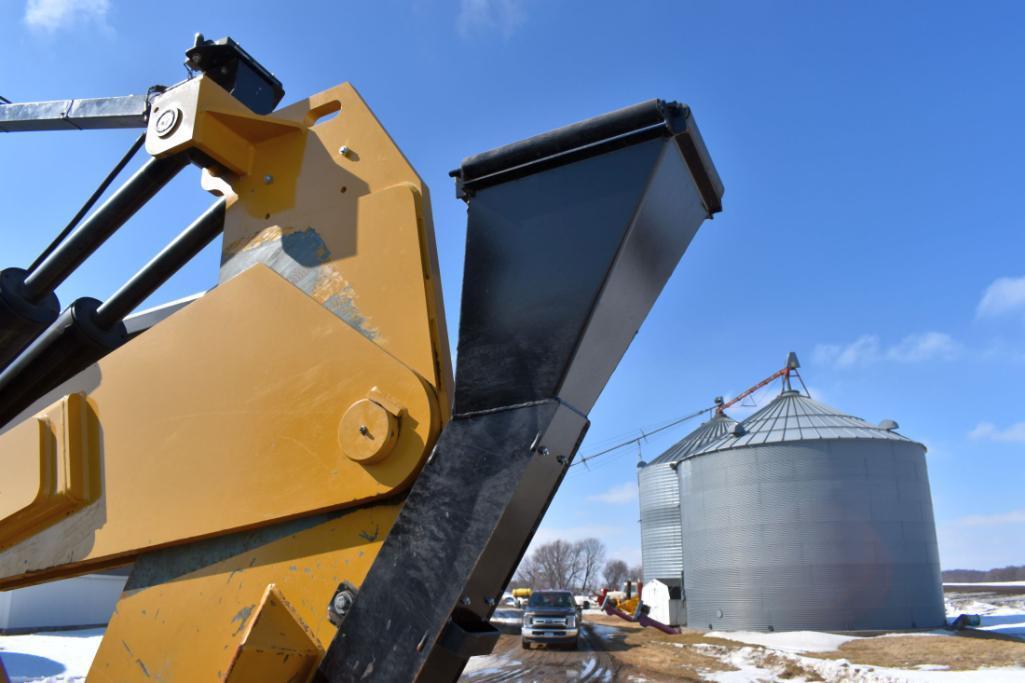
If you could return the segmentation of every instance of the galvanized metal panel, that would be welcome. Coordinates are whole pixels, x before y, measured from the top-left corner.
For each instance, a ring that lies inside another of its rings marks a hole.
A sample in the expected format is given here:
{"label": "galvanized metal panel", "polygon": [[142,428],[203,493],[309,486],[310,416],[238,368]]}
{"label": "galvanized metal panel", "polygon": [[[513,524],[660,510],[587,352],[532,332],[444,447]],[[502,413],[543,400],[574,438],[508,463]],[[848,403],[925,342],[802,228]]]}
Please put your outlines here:
{"label": "galvanized metal panel", "polygon": [[[817,435],[808,440],[806,429],[790,430],[794,406],[777,406],[756,429],[757,444],[692,456],[678,463],[684,579],[689,624],[720,629],[887,629],[940,626],[945,622],[935,529],[923,446],[908,439],[866,424],[815,428]],[[800,441],[770,443],[773,438],[790,438],[798,433],[805,435]],[[849,432],[862,438],[831,437]]]}
{"label": "galvanized metal panel", "polygon": [[737,422],[725,414],[719,414],[702,424],[651,462],[639,470],[638,477],[641,522],[642,561],[645,581],[657,579],[671,585],[682,580],[683,563],[680,524],[679,495],[678,481],[672,464],[691,453],[718,439],[732,429]]}
{"label": "galvanized metal panel", "polygon": [[669,462],[648,465],[638,471],[638,477],[641,523],[641,546],[643,562],[644,580],[680,580],[683,569],[679,500],[679,491],[676,473]]}

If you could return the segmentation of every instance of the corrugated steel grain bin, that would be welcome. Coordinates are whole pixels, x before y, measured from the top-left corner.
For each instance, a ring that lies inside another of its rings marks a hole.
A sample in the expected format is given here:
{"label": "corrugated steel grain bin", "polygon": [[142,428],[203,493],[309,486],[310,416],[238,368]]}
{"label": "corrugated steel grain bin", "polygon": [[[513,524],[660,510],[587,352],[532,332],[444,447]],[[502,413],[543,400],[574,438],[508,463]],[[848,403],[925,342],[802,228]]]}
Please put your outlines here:
{"label": "corrugated steel grain bin", "polygon": [[717,415],[702,424],[651,462],[638,468],[638,482],[640,511],[642,562],[645,581],[658,580],[669,586],[680,588],[683,569],[683,547],[681,541],[681,523],[679,503],[679,487],[674,465],[681,459],[729,433],[736,422],[725,415]]}
{"label": "corrugated steel grain bin", "polygon": [[839,630],[929,628],[945,625],[937,543],[924,446],[895,432],[896,423],[888,421],[878,427],[840,412],[789,389],[726,435],[680,461],[676,469],[680,494],[685,596],[690,626],[720,629],[791,630]]}

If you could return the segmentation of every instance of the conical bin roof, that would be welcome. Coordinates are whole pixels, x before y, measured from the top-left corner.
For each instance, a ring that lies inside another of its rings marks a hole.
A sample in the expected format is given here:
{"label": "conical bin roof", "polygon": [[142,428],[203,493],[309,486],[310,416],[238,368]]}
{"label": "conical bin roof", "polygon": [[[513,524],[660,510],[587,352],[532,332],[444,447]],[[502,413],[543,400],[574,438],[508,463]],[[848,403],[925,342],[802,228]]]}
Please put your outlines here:
{"label": "conical bin roof", "polygon": [[649,463],[649,465],[678,461],[687,457],[691,454],[718,440],[732,431],[737,422],[724,413],[720,413],[703,423],[698,427]]}
{"label": "conical bin roof", "polygon": [[813,399],[795,390],[786,390],[770,403],[750,416],[726,434],[688,453],[686,458],[721,450],[774,443],[827,439],[875,439],[914,442],[896,431],[897,425],[894,421],[886,421],[881,425],[873,425],[860,418],[849,415]]}

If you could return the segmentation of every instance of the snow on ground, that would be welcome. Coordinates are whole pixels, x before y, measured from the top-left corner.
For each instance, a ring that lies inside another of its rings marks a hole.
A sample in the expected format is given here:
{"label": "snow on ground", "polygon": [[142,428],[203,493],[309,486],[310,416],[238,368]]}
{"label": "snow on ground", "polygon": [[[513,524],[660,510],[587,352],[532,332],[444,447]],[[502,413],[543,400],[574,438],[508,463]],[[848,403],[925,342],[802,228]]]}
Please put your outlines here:
{"label": "snow on ground", "polygon": [[981,623],[979,629],[1025,639],[1025,595],[1019,593],[1009,594],[969,592],[964,593],[952,592],[945,596],[947,618],[953,619],[962,614],[976,614],[981,616]]}
{"label": "snow on ground", "polygon": [[707,672],[702,675],[705,680],[721,683],[748,683],[752,681],[776,681],[785,679],[795,683],[803,679],[786,676],[779,660],[788,660],[809,671],[813,671],[825,681],[849,683],[988,683],[1021,683],[1025,678],[1025,668],[989,668],[970,671],[945,671],[940,667],[923,666],[916,669],[897,669],[850,663],[843,659],[818,659],[780,650],[764,650],[752,647],[745,647],[731,650],[722,646],[698,644],[694,646],[704,654],[714,657],[736,669],[732,671]]}
{"label": "snow on ground", "polygon": [[835,650],[845,643],[859,637],[811,631],[770,632],[732,631],[734,632],[713,631],[705,634],[709,637],[731,640],[748,644],[759,645],[776,650],[793,653],[810,652],[826,652]]}
{"label": "snow on ground", "polygon": [[507,671],[511,668],[521,666],[521,662],[512,658],[507,654],[493,654],[489,655],[471,657],[463,671],[463,675],[469,678],[474,678],[495,675]]}
{"label": "snow on ground", "polygon": [[944,582],[943,587],[966,587],[970,588],[985,587],[1016,587],[1018,586],[1025,587],[1025,581],[1007,581],[1003,582]]}
{"label": "snow on ground", "polygon": [[86,629],[82,630],[60,631],[23,635],[0,636],[0,658],[12,683],[24,683],[30,681],[44,681],[48,683],[79,683],[84,680],[104,633],[104,629]]}

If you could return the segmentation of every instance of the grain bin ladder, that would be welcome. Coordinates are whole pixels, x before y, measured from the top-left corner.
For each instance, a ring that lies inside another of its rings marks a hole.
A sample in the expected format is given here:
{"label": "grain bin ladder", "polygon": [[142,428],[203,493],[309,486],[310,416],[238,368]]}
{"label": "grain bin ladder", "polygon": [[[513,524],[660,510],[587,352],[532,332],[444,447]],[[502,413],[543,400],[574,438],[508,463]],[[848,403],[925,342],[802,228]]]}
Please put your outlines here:
{"label": "grain bin ladder", "polygon": [[[469,209],[457,369],[452,379],[427,189],[352,87],[346,83],[276,110],[281,84],[232,41],[200,38],[187,54],[194,77],[143,97],[90,108],[71,103],[0,106],[2,130],[144,126],[148,162],[33,268],[3,270],[0,298],[0,452],[5,478],[0,500],[0,588],[14,588],[131,562],[133,571],[89,673],[90,681],[441,681],[457,679],[468,657],[490,651],[497,635],[487,621],[584,436],[588,413],[701,222],[720,210],[721,186],[687,107],[653,100],[469,158],[453,174]],[[202,187],[218,197],[212,207],[107,300],[77,299],[61,312],[54,288],[171,178],[191,164],[202,168]],[[128,314],[216,235],[224,234],[219,285],[206,294],[134,317]]]}

